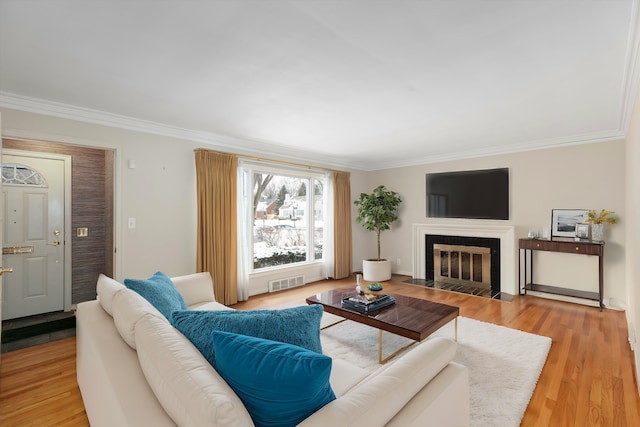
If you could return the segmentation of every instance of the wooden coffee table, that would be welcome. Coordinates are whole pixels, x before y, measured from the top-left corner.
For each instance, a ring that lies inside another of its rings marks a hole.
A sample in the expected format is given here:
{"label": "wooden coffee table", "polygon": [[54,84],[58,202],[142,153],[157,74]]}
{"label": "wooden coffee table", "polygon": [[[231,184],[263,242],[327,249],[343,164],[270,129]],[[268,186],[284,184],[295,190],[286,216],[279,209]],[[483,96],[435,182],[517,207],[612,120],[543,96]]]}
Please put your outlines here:
{"label": "wooden coffee table", "polygon": [[[410,346],[421,341],[451,321],[455,321],[455,328],[454,337],[457,342],[457,320],[460,308],[425,300],[401,295],[385,293],[395,298],[396,303],[369,313],[362,313],[342,307],[341,302],[343,298],[354,295],[356,291],[352,288],[332,290],[308,297],[305,301],[309,304],[321,304],[326,312],[379,329],[379,363],[383,364]],[[414,342],[398,350],[391,355],[383,359],[382,354],[382,331],[393,333],[410,339]]]}

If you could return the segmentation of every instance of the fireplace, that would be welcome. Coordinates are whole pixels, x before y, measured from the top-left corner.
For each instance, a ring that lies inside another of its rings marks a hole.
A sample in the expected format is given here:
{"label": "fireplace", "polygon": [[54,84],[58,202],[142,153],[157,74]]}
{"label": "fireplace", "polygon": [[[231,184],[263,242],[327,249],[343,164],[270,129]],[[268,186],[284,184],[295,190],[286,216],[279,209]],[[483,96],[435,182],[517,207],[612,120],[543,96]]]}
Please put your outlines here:
{"label": "fireplace", "polygon": [[[499,240],[499,254],[491,258],[499,258],[499,266],[496,273],[492,275],[492,281],[495,280],[495,275],[499,278],[497,282],[502,294],[518,295],[519,291],[517,268],[518,251],[516,246],[515,227],[508,225],[486,224],[469,224],[460,222],[455,224],[432,223],[428,224],[413,224],[412,239],[413,268],[412,273],[413,279],[417,281],[426,279],[428,270],[433,271],[433,254],[427,255],[426,235],[431,235],[435,236],[489,238]],[[431,265],[427,266],[430,260]]]}
{"label": "fireplace", "polygon": [[447,282],[475,286],[485,289],[490,289],[491,279],[491,250],[488,248],[469,246],[434,244],[433,252],[434,254],[434,281],[439,282]]}
{"label": "fireplace", "polygon": [[433,281],[434,287],[493,297],[497,297],[501,293],[500,278],[500,239],[492,238],[439,235],[425,235],[425,249],[426,281]]}

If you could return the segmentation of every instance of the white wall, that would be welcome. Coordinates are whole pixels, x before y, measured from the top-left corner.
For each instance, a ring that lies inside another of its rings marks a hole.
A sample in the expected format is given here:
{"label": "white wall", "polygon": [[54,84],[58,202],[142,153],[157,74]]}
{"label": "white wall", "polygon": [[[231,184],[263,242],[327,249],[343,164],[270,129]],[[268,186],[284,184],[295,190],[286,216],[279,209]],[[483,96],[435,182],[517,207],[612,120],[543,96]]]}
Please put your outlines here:
{"label": "white wall", "polygon": [[[392,190],[399,192],[403,200],[400,212],[400,220],[392,225],[392,231],[383,233],[382,256],[393,261],[394,272],[412,274],[412,224],[445,223],[512,225],[516,227],[516,238],[525,238],[530,228],[550,227],[552,208],[599,209],[604,208],[615,211],[620,218],[620,223],[609,228],[606,235],[605,258],[605,300],[610,306],[624,307],[627,301],[625,285],[625,230],[627,218],[625,214],[625,141],[614,141],[501,155],[371,172],[367,174],[367,192],[382,183]],[[499,221],[448,219],[426,218],[425,185],[425,173],[432,172],[493,168],[510,167],[511,187],[511,221]],[[551,285],[565,286],[576,289],[597,290],[597,257],[580,256],[554,253],[539,255],[536,265],[536,282]],[[372,256],[371,249],[365,246],[364,251],[353,255],[356,260]],[[354,244],[360,252],[364,246]]]}
{"label": "white wall", "polygon": [[[187,274],[195,271],[196,261],[196,203],[194,150],[198,145],[192,142],[46,116],[0,108],[3,120],[2,127],[3,136],[57,142],[112,149],[116,149],[116,277],[146,277],[159,270],[171,275]],[[127,218],[136,218],[136,228],[130,230],[127,226]],[[129,159],[135,160],[136,169],[128,169]]]}
{"label": "white wall", "polygon": [[637,215],[640,210],[640,162],[640,93],[639,91],[635,101],[635,106],[627,136],[626,154],[627,170],[627,184],[626,193],[628,218],[627,233],[627,250],[626,255],[628,300],[627,319],[629,327],[629,338],[631,345],[635,352],[636,372],[638,379],[637,384],[640,384],[640,354],[638,345],[640,322],[640,291],[638,287],[640,283],[640,220]]}
{"label": "white wall", "polygon": [[362,172],[351,172],[351,180],[352,216],[353,220],[352,225],[352,231],[353,271],[362,271],[362,259],[376,258],[377,254],[375,234],[367,230],[361,225],[354,221],[357,216],[357,209],[353,202],[359,198],[360,193],[364,192],[368,193],[374,188],[368,184],[368,173]]}

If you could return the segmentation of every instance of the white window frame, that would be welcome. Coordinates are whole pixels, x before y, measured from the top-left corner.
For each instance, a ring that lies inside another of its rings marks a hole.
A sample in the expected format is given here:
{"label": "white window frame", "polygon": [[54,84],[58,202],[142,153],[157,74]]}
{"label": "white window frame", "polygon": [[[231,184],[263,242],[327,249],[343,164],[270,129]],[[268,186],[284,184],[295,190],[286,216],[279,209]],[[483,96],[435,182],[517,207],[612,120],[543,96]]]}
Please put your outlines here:
{"label": "white window frame", "polygon": [[[250,260],[248,274],[267,272],[272,270],[297,267],[315,263],[322,263],[322,259],[315,259],[315,191],[314,180],[323,182],[323,205],[327,206],[324,200],[328,195],[327,190],[327,172],[315,171],[293,166],[285,166],[274,163],[260,161],[242,160],[240,166],[248,171],[245,176],[250,180],[249,184],[240,182],[239,185],[253,192],[254,184],[254,173],[271,174],[281,176],[288,176],[296,178],[308,179],[307,188],[307,197],[305,209],[305,220],[307,232],[306,253],[306,261],[260,268],[254,268],[254,247],[253,218],[244,226],[251,227],[243,233],[248,244],[239,241],[239,247],[247,248],[249,253],[246,259]],[[241,215],[250,216],[252,212],[252,206],[247,206],[248,212],[242,212]],[[323,216],[323,223],[327,221],[328,212],[324,211]],[[251,199],[252,193],[247,196]],[[326,227],[322,231],[326,233]]]}

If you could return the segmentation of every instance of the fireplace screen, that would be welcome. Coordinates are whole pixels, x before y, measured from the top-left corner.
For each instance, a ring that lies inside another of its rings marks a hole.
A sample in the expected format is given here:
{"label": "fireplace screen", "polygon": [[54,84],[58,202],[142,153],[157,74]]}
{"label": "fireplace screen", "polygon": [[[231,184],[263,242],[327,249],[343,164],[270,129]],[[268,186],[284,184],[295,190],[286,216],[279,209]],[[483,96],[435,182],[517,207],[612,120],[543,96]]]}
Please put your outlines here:
{"label": "fireplace screen", "polygon": [[434,282],[445,282],[451,284],[470,285],[479,287],[485,289],[491,289],[491,249],[485,247],[465,246],[441,244],[433,244],[434,264]]}

